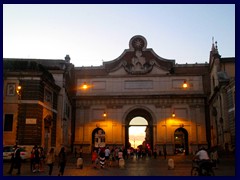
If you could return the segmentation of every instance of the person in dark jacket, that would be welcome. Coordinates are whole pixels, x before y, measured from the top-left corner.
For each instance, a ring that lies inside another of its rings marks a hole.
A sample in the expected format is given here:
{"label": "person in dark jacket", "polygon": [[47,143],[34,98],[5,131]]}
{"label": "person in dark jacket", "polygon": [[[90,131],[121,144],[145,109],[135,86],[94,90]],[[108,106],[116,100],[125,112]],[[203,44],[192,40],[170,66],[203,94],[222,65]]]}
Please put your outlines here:
{"label": "person in dark jacket", "polygon": [[59,172],[58,176],[63,176],[65,167],[66,165],[67,158],[66,157],[65,149],[63,146],[60,151],[58,156],[59,160],[59,165],[58,163],[60,170],[59,168]]}
{"label": "person in dark jacket", "polygon": [[164,158],[165,160],[167,155],[166,145],[165,143],[163,146],[163,150]]}
{"label": "person in dark jacket", "polygon": [[10,169],[8,173],[11,174],[12,174],[12,172],[14,168],[17,169],[17,174],[19,175],[21,172],[21,162],[20,149],[16,144],[14,147],[14,152],[12,153],[11,164]]}

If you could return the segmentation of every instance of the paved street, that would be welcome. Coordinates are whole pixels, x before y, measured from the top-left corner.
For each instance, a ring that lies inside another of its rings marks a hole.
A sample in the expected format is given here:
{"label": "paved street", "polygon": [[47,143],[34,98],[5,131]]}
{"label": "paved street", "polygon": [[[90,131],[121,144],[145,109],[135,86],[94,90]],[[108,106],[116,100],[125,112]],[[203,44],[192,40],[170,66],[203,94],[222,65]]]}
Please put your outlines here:
{"label": "paved street", "polygon": [[[162,156],[155,159],[151,158],[141,159],[135,159],[137,158],[125,160],[125,168],[120,168],[116,166],[114,167],[106,167],[103,169],[100,168],[94,169],[91,164],[91,159],[89,155],[85,155],[84,161],[84,165],[83,169],[78,169],[76,166],[76,159],[70,154],[68,161],[65,171],[64,176],[190,176],[191,169],[192,165],[191,157],[182,155],[169,156],[166,160]],[[218,168],[214,170],[216,176],[235,176],[235,158],[232,156],[228,157],[223,157],[220,161]],[[22,164],[22,170],[20,176],[48,176],[48,168],[45,164],[45,172],[34,173],[30,172],[30,162],[27,161]],[[167,161],[170,158],[174,159],[175,164],[175,168],[171,170],[168,170]],[[8,176],[7,171],[9,170],[10,164],[9,162],[4,162],[3,167],[3,176]],[[55,164],[52,175],[57,177],[58,173],[58,168]],[[16,170],[14,170],[11,176],[16,176]]]}

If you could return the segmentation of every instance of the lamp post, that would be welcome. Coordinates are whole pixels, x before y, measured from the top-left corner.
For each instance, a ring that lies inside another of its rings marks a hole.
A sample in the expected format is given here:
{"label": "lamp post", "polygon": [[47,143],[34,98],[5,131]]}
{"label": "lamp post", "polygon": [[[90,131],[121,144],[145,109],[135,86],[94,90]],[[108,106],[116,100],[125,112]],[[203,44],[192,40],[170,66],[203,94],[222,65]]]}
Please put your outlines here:
{"label": "lamp post", "polygon": [[103,114],[104,119],[105,118],[107,117],[107,113],[105,111]]}
{"label": "lamp post", "polygon": [[[17,87],[16,92],[18,96],[18,121],[20,117],[19,118],[20,114],[20,106],[21,102],[22,90],[22,86],[19,84]],[[16,132],[16,144],[20,143],[19,142],[18,137]],[[18,123],[19,123],[17,120],[17,129],[18,127]],[[17,131],[18,133],[18,128]]]}
{"label": "lamp post", "polygon": [[21,85],[18,85],[16,91],[18,95],[18,99],[22,100],[21,99],[22,88]]}
{"label": "lamp post", "polygon": [[88,86],[85,81],[84,84],[82,86],[83,89],[87,89],[88,87]]}
{"label": "lamp post", "polygon": [[136,147],[136,139],[138,141],[140,139],[136,136],[134,136],[130,139],[132,139],[134,144],[133,143],[134,149],[136,149],[135,145]]}
{"label": "lamp post", "polygon": [[[84,112],[83,119],[82,134],[82,147],[84,143],[84,139],[85,127],[85,123],[86,113],[84,107],[83,110],[83,114]],[[80,84],[80,89],[84,91],[87,91],[90,87],[90,85],[88,83],[84,82],[81,86]]]}
{"label": "lamp post", "polygon": [[182,86],[184,89],[188,88],[188,85],[185,79]]}

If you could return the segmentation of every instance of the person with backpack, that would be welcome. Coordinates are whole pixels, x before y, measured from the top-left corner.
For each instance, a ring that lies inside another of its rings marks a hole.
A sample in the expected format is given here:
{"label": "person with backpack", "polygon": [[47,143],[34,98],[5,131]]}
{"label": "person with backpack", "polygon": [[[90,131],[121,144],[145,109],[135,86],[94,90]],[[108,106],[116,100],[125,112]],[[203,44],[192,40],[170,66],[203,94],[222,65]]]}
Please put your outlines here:
{"label": "person with backpack", "polygon": [[39,150],[37,145],[35,145],[32,150],[33,158],[33,171],[31,172],[35,172],[33,173],[38,172],[39,172],[40,157]]}

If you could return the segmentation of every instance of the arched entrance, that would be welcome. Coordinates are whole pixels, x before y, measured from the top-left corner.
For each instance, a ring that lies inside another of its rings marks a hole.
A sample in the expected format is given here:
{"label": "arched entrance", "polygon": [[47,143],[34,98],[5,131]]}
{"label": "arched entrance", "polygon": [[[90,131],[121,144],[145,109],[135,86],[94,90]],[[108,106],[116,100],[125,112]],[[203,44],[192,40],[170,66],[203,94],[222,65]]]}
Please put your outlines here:
{"label": "arched entrance", "polygon": [[104,130],[100,128],[97,128],[93,130],[92,135],[92,147],[94,148],[105,147],[106,143],[105,145],[105,134]]}
{"label": "arched entrance", "polygon": [[144,118],[140,117],[135,117],[130,121],[128,131],[129,129],[129,140],[131,147],[133,147],[135,149],[139,146],[144,145],[146,144],[148,140],[146,138],[146,128],[148,124],[148,123]]}
{"label": "arched entrance", "polygon": [[125,147],[128,148],[129,148],[130,144],[129,143],[129,132],[130,122],[133,118],[137,117],[141,117],[145,119],[148,123],[148,125],[146,127],[146,135],[151,149],[153,149],[153,119],[151,114],[146,110],[141,108],[137,108],[129,112],[126,117],[125,122]]}
{"label": "arched entrance", "polygon": [[175,151],[176,154],[181,153],[185,153],[187,155],[189,154],[188,139],[188,134],[187,130],[181,127],[181,128],[176,129],[174,133],[174,137]]}

